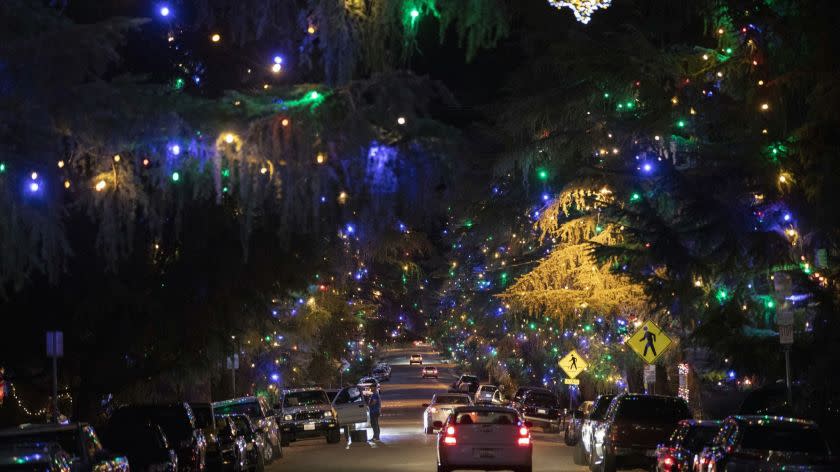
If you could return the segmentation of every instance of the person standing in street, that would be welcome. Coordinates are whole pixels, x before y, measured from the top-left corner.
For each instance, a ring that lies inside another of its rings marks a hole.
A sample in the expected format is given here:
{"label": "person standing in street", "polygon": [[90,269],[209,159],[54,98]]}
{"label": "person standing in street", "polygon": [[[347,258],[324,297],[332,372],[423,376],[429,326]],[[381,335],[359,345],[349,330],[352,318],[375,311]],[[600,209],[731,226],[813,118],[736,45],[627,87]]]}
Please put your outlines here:
{"label": "person standing in street", "polygon": [[372,441],[376,442],[380,440],[380,432],[379,419],[381,412],[381,401],[379,384],[376,385],[369,401],[370,418],[371,426],[373,430],[373,436]]}

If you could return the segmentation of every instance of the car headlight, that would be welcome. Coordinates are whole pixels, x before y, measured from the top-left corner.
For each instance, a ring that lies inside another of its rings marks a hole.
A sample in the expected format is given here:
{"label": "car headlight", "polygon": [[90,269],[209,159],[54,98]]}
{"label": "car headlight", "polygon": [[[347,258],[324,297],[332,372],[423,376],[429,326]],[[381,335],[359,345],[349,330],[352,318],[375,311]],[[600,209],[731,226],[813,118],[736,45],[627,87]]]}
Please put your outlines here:
{"label": "car headlight", "polygon": [[288,415],[284,415],[284,417],[283,417],[285,421],[291,421],[292,419],[292,415],[286,414]]}
{"label": "car headlight", "polygon": [[331,411],[325,411],[324,413],[324,417],[326,418],[330,418],[334,415],[333,414]]}

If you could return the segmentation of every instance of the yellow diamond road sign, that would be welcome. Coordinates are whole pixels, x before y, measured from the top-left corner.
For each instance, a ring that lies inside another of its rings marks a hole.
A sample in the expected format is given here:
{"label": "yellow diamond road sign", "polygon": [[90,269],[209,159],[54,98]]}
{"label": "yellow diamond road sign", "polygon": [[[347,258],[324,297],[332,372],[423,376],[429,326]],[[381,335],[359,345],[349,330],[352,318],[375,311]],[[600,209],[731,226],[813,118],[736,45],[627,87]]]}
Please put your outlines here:
{"label": "yellow diamond road sign", "polygon": [[558,362],[559,367],[566,373],[568,377],[573,379],[577,377],[581,372],[585,370],[588,365],[586,361],[574,350],[572,350]]}
{"label": "yellow diamond road sign", "polygon": [[659,357],[670,347],[672,341],[660,327],[653,322],[648,320],[626,341],[627,345],[648,364],[654,364]]}

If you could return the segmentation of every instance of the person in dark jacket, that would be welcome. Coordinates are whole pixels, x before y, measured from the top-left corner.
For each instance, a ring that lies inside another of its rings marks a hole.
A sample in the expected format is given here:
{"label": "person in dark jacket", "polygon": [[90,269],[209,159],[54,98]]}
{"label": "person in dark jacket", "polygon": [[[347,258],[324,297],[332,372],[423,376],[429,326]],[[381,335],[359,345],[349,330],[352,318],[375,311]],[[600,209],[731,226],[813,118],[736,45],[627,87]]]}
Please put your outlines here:
{"label": "person in dark jacket", "polygon": [[371,426],[373,430],[373,436],[372,441],[380,441],[380,433],[379,418],[381,414],[381,401],[379,384],[377,384],[369,400],[370,418]]}

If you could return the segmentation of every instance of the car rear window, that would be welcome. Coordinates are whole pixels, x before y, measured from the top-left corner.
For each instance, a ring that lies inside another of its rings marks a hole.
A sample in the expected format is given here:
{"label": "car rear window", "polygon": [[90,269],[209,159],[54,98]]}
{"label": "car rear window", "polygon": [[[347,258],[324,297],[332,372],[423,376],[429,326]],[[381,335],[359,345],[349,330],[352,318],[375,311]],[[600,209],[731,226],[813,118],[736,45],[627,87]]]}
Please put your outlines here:
{"label": "car rear window", "polygon": [[599,397],[593,405],[591,414],[590,419],[598,421],[602,421],[604,418],[614,396],[615,395],[604,395]]}
{"label": "car rear window", "polygon": [[820,431],[814,428],[808,428],[795,425],[786,425],[772,424],[770,425],[748,425],[743,429],[741,447],[745,449],[753,449],[769,451],[797,452],[828,455],[827,447]]}
{"label": "car rear window", "polygon": [[329,403],[327,396],[323,391],[318,390],[316,391],[292,392],[288,393],[284,396],[283,407],[292,407],[316,405]]}
{"label": "car rear window", "polygon": [[495,424],[516,425],[518,421],[516,413],[497,411],[468,411],[457,414],[456,424],[464,425],[469,424]]}
{"label": "car rear window", "polygon": [[715,425],[707,425],[699,426],[695,425],[690,428],[683,442],[686,449],[693,452],[699,452],[705,447],[711,445],[720,427]]}
{"label": "car rear window", "polygon": [[253,419],[261,419],[263,415],[259,403],[255,401],[249,402],[235,403],[222,406],[214,407],[215,414],[219,415],[238,414],[244,414]]}
{"label": "car rear window", "polygon": [[439,396],[435,398],[435,404],[462,404],[466,405],[470,404],[469,398],[464,396],[456,395],[449,396]]}
{"label": "car rear window", "polygon": [[649,421],[674,422],[691,417],[687,406],[683,400],[675,398],[643,397],[631,397],[622,398],[615,416],[620,420],[638,421],[642,422]]}
{"label": "car rear window", "polygon": [[556,399],[553,395],[545,394],[531,394],[526,397],[524,401],[526,404],[540,406],[553,407],[557,405]]}
{"label": "car rear window", "polygon": [[58,443],[70,456],[78,456],[79,450],[78,441],[78,437],[75,430],[67,430],[63,431],[40,432],[36,433],[16,435],[4,437],[0,437],[0,445],[10,445],[36,443],[46,443],[53,442]]}

